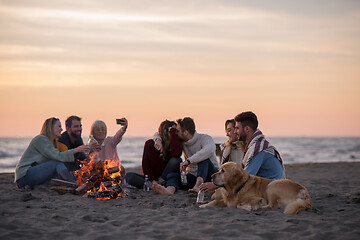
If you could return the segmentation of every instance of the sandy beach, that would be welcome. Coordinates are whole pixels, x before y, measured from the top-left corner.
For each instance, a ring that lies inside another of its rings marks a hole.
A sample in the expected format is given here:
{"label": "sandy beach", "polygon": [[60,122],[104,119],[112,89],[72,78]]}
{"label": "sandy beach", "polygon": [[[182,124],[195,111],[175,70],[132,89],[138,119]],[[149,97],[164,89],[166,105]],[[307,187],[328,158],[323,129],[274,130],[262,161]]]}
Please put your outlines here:
{"label": "sandy beach", "polygon": [[[283,214],[281,209],[273,210],[262,209],[250,212],[236,209],[214,207],[202,209],[195,205],[196,195],[183,191],[178,191],[174,196],[167,196],[159,195],[152,191],[146,192],[135,189],[130,189],[135,199],[127,197],[103,201],[82,197],[68,193],[61,195],[54,191],[42,186],[27,191],[18,189],[13,182],[14,177],[12,173],[0,173],[0,239],[182,239],[333,239],[360,239],[360,220],[360,163],[336,163],[322,164],[308,164],[286,165],[287,178],[294,180],[306,186],[313,200],[313,209],[301,212],[297,215],[291,216]],[[140,171],[140,169],[127,169],[127,171]]]}

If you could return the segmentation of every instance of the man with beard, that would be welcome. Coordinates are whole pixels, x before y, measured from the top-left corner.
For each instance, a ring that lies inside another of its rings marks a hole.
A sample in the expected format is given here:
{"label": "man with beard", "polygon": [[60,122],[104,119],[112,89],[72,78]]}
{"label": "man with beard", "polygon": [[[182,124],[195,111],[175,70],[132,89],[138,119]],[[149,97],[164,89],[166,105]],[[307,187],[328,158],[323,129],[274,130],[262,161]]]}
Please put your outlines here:
{"label": "man with beard", "polygon": [[[81,120],[82,119],[77,116],[72,116],[68,117],[65,123],[66,127],[66,131],[62,133],[60,138],[58,140],[57,147],[59,151],[67,151],[67,150],[76,148],[84,144],[82,138],[81,139],[82,127]],[[82,152],[81,152],[74,154],[75,162],[71,163],[67,163],[65,164],[69,171],[74,171],[80,169],[80,163],[86,159],[86,155]]]}
{"label": "man with beard", "polygon": [[273,146],[267,141],[262,133],[258,128],[258,123],[257,116],[252,112],[242,112],[235,117],[235,133],[240,141],[245,141],[245,148],[244,157],[241,164],[244,169],[250,174],[266,178],[273,179],[280,179],[285,178],[285,169],[281,158],[279,153],[274,146]]}

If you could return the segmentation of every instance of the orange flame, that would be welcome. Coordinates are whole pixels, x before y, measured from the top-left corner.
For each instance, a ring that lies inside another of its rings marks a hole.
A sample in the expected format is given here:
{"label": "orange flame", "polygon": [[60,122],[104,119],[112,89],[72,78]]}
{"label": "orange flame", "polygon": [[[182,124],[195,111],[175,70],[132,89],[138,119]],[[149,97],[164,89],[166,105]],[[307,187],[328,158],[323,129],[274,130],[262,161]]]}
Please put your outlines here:
{"label": "orange flame", "polygon": [[[87,193],[104,191],[109,190],[110,192],[112,187],[118,187],[121,182],[121,164],[120,160],[116,158],[112,159],[108,159],[103,161],[98,161],[97,152],[94,152],[89,155],[89,161],[84,163],[80,170],[75,171],[75,175],[77,182],[78,186],[83,186],[81,185],[87,184],[92,187],[88,189]],[[109,169],[114,169],[114,168],[119,170],[109,173]],[[112,197],[108,197],[106,198],[96,198],[99,200],[106,200]],[[121,196],[121,193],[117,195],[117,198]]]}

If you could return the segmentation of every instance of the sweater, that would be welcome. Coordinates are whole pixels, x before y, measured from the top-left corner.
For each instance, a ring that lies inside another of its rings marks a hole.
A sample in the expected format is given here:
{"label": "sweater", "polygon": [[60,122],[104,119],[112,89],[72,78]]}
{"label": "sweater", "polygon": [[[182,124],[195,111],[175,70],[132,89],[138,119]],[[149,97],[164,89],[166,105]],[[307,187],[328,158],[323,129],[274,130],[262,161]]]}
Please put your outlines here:
{"label": "sweater", "polygon": [[183,151],[186,158],[190,161],[190,165],[187,166],[186,171],[192,175],[197,176],[197,163],[209,159],[213,163],[216,168],[220,168],[220,165],[215,154],[216,147],[212,137],[206,134],[200,134],[195,132],[193,137],[189,140],[183,143]]}
{"label": "sweater", "polygon": [[48,137],[42,135],[38,135],[32,139],[29,145],[21,157],[16,167],[15,172],[15,182],[26,175],[27,171],[32,165],[36,164],[40,164],[45,162],[54,160],[64,162],[74,162],[74,154],[73,150],[69,150],[64,152],[60,152],[53,146]]}
{"label": "sweater", "polygon": [[144,147],[142,161],[142,166],[143,174],[148,176],[150,181],[154,180],[158,180],[167,164],[169,160],[173,157],[180,158],[182,153],[182,147],[180,142],[176,134],[176,129],[170,129],[170,146],[167,154],[165,159],[161,158],[160,153],[154,146],[154,140],[150,139],[145,142]]}
{"label": "sweater", "polygon": [[221,164],[223,164],[227,162],[234,162],[240,165],[240,167],[244,156],[244,153],[241,147],[239,142],[237,142],[230,145],[228,143],[222,144],[225,146],[222,152],[221,160]]}
{"label": "sweater", "polygon": [[[76,148],[84,144],[82,138],[80,137],[77,139],[76,139],[75,143],[72,143],[70,139],[70,137],[67,131],[63,132],[57,142],[57,147],[59,151],[67,151],[67,150]],[[85,154],[83,152],[79,152],[74,155],[75,161],[76,162],[85,160],[87,158]]]}

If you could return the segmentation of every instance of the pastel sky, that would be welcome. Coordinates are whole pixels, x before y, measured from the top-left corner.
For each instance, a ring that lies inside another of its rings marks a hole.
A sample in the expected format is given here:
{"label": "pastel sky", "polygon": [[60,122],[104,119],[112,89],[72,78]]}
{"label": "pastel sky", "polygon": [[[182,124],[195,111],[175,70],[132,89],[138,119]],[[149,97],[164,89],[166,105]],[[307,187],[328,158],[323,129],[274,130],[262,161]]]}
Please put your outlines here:
{"label": "pastel sky", "polygon": [[168,0],[94,1],[0,0],[0,137],[13,137],[32,136],[38,134],[45,119],[54,116],[59,117],[64,125],[67,117],[74,114],[83,118],[83,135],[88,136],[91,123],[99,118],[108,124],[110,136],[114,134],[117,128],[114,118],[127,117],[129,121],[127,136],[151,136],[157,129],[160,122],[166,119],[173,120],[187,116],[194,118],[198,132],[207,133],[213,136],[224,136],[224,121],[243,111],[253,110],[258,116],[259,127],[266,136],[360,136],[360,1],[340,0],[297,1],[291,0],[247,0],[200,0],[186,1]]}

